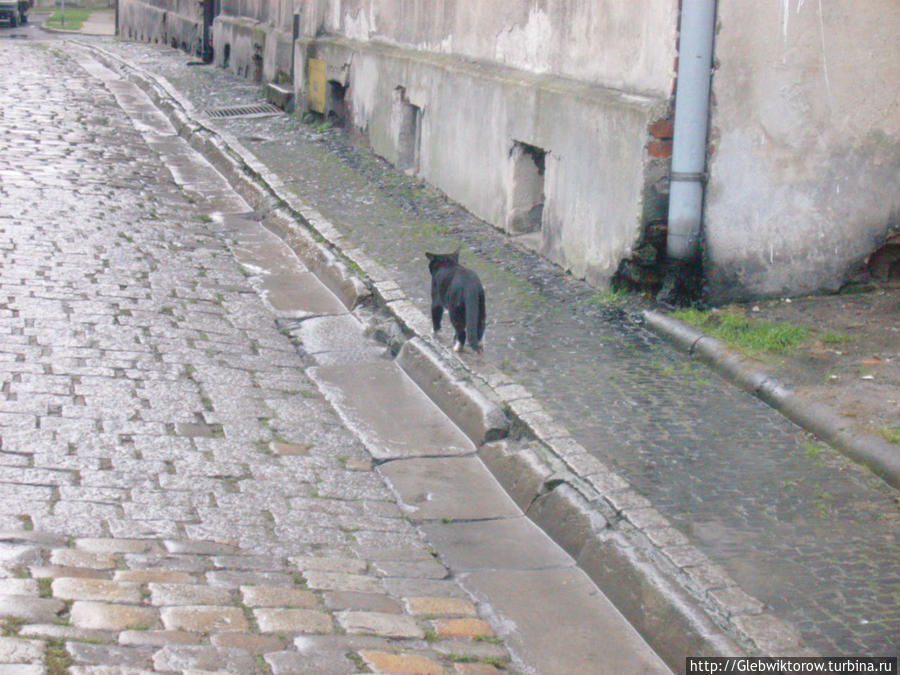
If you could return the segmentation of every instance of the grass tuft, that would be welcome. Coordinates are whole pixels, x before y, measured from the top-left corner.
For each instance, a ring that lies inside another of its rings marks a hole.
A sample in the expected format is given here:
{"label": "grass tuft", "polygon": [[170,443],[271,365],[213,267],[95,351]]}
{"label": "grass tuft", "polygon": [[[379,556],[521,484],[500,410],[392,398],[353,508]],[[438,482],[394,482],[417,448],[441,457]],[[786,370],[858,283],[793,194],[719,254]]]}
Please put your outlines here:
{"label": "grass tuft", "polygon": [[734,348],[753,353],[782,353],[798,347],[810,338],[810,330],[806,326],[787,323],[777,323],[753,320],[735,311],[703,311],[692,308],[675,311],[674,317],[692,325],[717,338]]}

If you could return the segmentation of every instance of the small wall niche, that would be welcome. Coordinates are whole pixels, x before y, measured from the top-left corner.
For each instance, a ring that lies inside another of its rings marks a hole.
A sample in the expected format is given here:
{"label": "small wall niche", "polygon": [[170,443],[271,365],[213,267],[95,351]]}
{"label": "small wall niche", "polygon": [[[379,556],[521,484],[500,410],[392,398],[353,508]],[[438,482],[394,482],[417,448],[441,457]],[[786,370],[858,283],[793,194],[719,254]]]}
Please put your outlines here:
{"label": "small wall niche", "polygon": [[336,80],[331,80],[327,81],[326,102],[327,118],[336,126],[344,126],[347,116],[347,112],[345,99],[347,87],[343,84]]}
{"label": "small wall niche", "polygon": [[540,231],[542,222],[544,202],[544,183],[546,150],[524,142],[515,141],[510,153],[510,159],[512,163],[512,180],[507,223],[507,230],[512,234],[522,234]]}
{"label": "small wall niche", "polygon": [[422,109],[408,101],[404,87],[396,87],[394,95],[394,108],[393,112],[397,130],[397,167],[408,173],[413,174],[418,172],[421,140],[421,129]]}

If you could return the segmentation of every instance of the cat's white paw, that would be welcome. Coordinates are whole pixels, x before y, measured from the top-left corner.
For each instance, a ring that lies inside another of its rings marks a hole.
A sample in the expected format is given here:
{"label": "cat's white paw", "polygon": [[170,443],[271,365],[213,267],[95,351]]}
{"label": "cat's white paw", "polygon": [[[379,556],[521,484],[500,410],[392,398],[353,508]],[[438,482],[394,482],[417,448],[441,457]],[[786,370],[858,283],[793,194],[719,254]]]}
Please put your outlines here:
{"label": "cat's white paw", "polygon": [[455,341],[454,343],[453,350],[458,353],[462,351],[463,347],[462,343],[458,342],[460,341]]}

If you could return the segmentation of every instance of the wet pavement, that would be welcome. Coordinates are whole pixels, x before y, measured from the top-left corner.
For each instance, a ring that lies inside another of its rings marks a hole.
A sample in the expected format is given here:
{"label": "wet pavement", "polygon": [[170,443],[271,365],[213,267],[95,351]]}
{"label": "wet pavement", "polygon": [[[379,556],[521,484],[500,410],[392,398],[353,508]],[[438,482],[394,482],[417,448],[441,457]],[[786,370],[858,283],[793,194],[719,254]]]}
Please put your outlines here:
{"label": "wet pavement", "polygon": [[[342,233],[348,246],[358,246],[384,267],[421,310],[427,313],[429,285],[423,252],[463,248],[462,259],[477,270],[485,285],[489,304],[485,356],[463,355],[476,371],[481,364],[492,364],[526,386],[581,444],[625,478],[695,545],[776,615],[797,626],[807,644],[822,654],[896,655],[900,649],[900,516],[894,491],[870,473],[815,440],[754,397],[737,390],[643,329],[628,307],[570,277],[447,201],[440,193],[393,169],[341,134],[287,115],[266,118],[218,120],[211,124],[233,135],[302,199],[316,208]],[[259,87],[211,67],[187,66],[188,56],[172,50],[139,44],[105,42],[104,48],[165,78],[200,111],[261,100]]]}
{"label": "wet pavement", "polygon": [[324,287],[210,164],[190,148],[144,94],[83,50],[67,44],[0,41],[0,56],[24,65],[9,76],[0,112],[0,326],[0,672],[89,674],[171,672],[345,675],[360,672],[484,675],[495,673],[670,672],[567,554],[523,516],[474,453],[475,446],[366,334],[365,325]]}

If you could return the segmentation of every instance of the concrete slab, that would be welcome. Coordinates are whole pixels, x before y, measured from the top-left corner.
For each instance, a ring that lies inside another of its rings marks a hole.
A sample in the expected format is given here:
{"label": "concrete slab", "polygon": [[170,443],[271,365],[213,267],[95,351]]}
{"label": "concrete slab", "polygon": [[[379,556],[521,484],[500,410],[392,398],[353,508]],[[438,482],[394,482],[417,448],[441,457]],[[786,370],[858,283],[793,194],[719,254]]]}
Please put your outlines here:
{"label": "concrete slab", "polygon": [[385,350],[384,346],[364,338],[362,324],[351,314],[344,313],[339,315],[323,316],[308,319],[291,328],[291,334],[300,341],[304,350],[313,356],[320,365],[344,365],[369,362],[383,359]]}
{"label": "concrete slab", "polygon": [[631,675],[660,674],[672,672],[582,571],[576,568],[520,571],[503,570],[474,572],[463,577],[464,586],[480,600],[489,604],[495,614],[493,623],[501,629],[499,633],[518,657],[542,675],[579,675],[587,673],[627,673]]}
{"label": "concrete slab", "polygon": [[298,316],[315,316],[325,314],[344,314],[348,311],[341,301],[313,274],[309,272],[293,251],[280,239],[257,222],[245,220],[232,220],[230,224],[234,228],[235,242],[232,247],[235,257],[249,271],[258,275],[254,284],[276,312]]}
{"label": "concrete slab", "polygon": [[488,569],[527,570],[574,566],[574,561],[543,532],[525,516],[487,521],[424,524],[422,528],[428,540],[441,553],[441,560],[455,571],[484,570]]}
{"label": "concrete slab", "polygon": [[374,457],[380,460],[427,456],[456,456],[474,453],[474,445],[450,420],[403,372],[394,362],[386,361],[342,366],[327,366],[312,368],[307,371],[339,413],[348,427],[358,434]]}
{"label": "concrete slab", "polygon": [[521,512],[478,457],[457,457],[453,458],[425,458],[392,461],[379,466],[379,472],[387,478],[408,507],[407,516],[414,521],[441,520],[471,520],[518,517]]}
{"label": "concrete slab", "polygon": [[329,290],[312,273],[292,270],[263,275],[261,279],[261,291],[264,297],[276,312],[284,314],[296,314],[315,315],[345,313],[347,310],[337,297]]}

